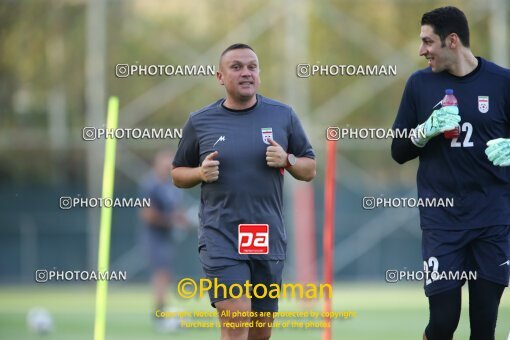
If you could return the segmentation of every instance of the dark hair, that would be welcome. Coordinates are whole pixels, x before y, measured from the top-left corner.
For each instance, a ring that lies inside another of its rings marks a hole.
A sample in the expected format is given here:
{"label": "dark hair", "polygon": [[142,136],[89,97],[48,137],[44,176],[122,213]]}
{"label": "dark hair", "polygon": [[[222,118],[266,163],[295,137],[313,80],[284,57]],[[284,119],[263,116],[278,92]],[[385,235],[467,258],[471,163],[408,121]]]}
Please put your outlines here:
{"label": "dark hair", "polygon": [[430,25],[433,29],[435,34],[437,34],[440,38],[443,46],[446,37],[452,33],[456,33],[464,46],[469,47],[470,43],[468,22],[464,13],[458,8],[451,6],[438,8],[423,14],[420,25]]}
{"label": "dark hair", "polygon": [[253,51],[254,52],[253,48],[250,46],[246,44],[241,43],[238,43],[231,45],[225,49],[222,53],[220,57],[220,59],[228,52],[232,50],[241,49],[249,49]]}

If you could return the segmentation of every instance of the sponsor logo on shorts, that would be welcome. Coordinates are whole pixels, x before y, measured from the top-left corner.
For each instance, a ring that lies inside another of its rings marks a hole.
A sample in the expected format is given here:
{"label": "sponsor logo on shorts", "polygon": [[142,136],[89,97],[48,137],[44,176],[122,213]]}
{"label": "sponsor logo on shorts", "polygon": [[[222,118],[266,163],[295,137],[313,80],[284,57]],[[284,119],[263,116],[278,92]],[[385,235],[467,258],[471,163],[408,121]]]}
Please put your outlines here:
{"label": "sponsor logo on shorts", "polygon": [[238,250],[239,254],[269,254],[269,224],[239,224],[238,229]]}
{"label": "sponsor logo on shorts", "polygon": [[505,265],[510,266],[510,259],[508,260],[507,261],[502,263],[501,265],[500,263],[500,266],[504,266]]}

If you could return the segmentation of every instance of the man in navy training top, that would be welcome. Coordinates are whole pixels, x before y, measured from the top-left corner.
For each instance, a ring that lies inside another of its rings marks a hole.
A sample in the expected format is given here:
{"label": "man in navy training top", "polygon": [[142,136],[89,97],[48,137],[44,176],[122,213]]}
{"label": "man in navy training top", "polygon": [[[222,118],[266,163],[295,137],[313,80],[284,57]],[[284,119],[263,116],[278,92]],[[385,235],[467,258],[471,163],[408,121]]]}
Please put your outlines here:
{"label": "man in navy training top", "polygon": [[[400,165],[419,156],[419,167],[417,176],[418,196],[423,199],[454,198],[454,207],[420,207],[420,222],[422,230],[422,254],[426,271],[433,272],[465,273],[476,271],[476,280],[468,280],[471,340],[494,339],[499,303],[510,276],[510,166],[510,75],[510,71],[473,54],[470,49],[468,24],[464,13],[455,7],[442,7],[424,14],[421,21],[421,42],[419,54],[427,59],[429,67],[416,72],[408,79],[393,129],[416,129],[417,133],[412,139],[394,139],[392,143],[392,156]],[[461,304],[461,290],[464,280],[442,280],[430,273],[425,282],[425,293],[429,300],[430,319],[423,336],[427,340],[452,339],[460,318]],[[453,89],[459,107],[449,106],[435,110],[447,89]],[[459,126],[461,136],[451,139],[445,138],[444,133]]]}
{"label": "man in navy training top", "polygon": [[[152,171],[142,180],[140,197],[150,199],[151,205],[140,209],[139,214],[142,223],[141,239],[150,264],[151,276],[156,309],[151,313],[155,315],[155,310],[166,311],[172,311],[174,307],[167,305],[166,290],[172,278],[172,272],[175,260],[173,234],[176,227],[182,227],[188,224],[182,205],[183,198],[182,191],[172,184],[169,174],[173,157],[173,153],[167,150],[158,152],[155,158]],[[177,330],[179,323],[173,318],[160,318],[154,317],[156,331],[167,332]]]}
{"label": "man in navy training top", "polygon": [[[291,107],[257,94],[260,83],[258,57],[250,46],[243,44],[236,44],[227,48],[221,55],[217,80],[226,89],[226,98],[217,101],[191,114],[183,129],[183,134],[173,164],[172,174],[175,185],[182,188],[189,188],[201,183],[201,195],[199,239],[199,257],[207,278],[214,279],[228,287],[233,284],[244,285],[247,280],[254,286],[258,284],[265,284],[269,292],[269,284],[281,284],[283,262],[285,258],[287,238],[283,222],[283,190],[284,168],[297,180],[312,181],[316,172],[315,155],[297,116]],[[270,339],[272,317],[233,317],[233,311],[277,312],[279,300],[268,297],[247,299],[245,291],[239,299],[223,294],[223,289],[218,289],[219,297],[209,291],[212,306],[217,308],[221,321],[221,339]],[[239,224],[268,224],[268,254],[246,254],[239,251]],[[226,322],[247,322],[265,321],[265,327],[239,328],[227,327]],[[260,289],[259,296],[264,292]]]}

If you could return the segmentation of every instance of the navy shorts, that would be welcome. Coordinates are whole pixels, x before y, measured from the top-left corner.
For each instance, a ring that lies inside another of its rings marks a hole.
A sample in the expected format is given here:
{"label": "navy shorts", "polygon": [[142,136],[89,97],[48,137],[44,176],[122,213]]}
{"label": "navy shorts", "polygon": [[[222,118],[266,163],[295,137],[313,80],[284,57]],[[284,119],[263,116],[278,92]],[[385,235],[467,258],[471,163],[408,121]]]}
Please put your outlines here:
{"label": "navy shorts", "polygon": [[422,231],[422,254],[424,262],[424,271],[429,273],[424,282],[426,296],[434,295],[463,285],[467,279],[481,278],[508,287],[510,279],[510,226],[505,225],[458,231],[426,229]]}
{"label": "navy shorts", "polygon": [[[216,293],[211,288],[208,292],[211,304],[214,308],[216,302],[222,301],[231,298],[229,295],[229,286],[236,284],[233,288],[240,287],[245,288],[246,280],[250,283],[252,288],[258,285],[265,285],[268,292],[275,288],[273,284],[281,285],[284,262],[275,260],[240,260],[225,258],[210,258],[205,247],[201,247],[199,251],[199,256],[204,271],[207,278],[212,281],[216,278],[219,284],[224,284],[227,288],[226,290],[218,289]],[[264,294],[263,287],[258,287],[257,292],[258,299],[251,292],[251,307],[252,311],[269,312],[278,312],[278,299],[270,297],[266,294],[263,298],[259,297]],[[246,296],[246,291],[241,292],[232,288],[232,293],[234,297],[238,296],[242,294]]]}

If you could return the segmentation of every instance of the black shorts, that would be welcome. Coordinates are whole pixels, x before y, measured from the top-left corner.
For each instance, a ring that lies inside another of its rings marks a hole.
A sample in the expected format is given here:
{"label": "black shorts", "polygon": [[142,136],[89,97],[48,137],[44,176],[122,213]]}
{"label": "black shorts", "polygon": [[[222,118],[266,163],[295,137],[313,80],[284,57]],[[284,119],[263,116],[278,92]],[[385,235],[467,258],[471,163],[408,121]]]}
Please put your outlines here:
{"label": "black shorts", "polygon": [[429,274],[424,283],[426,296],[437,294],[463,285],[466,279],[473,279],[473,275],[468,274],[475,274],[476,278],[481,278],[505,286],[509,286],[510,276],[510,225],[456,231],[427,229],[422,231],[422,252],[425,270]]}
{"label": "black shorts", "polygon": [[[221,301],[238,296],[241,294],[246,295],[245,284],[248,281],[251,285],[251,289],[256,288],[257,295],[251,292],[251,307],[252,311],[271,312],[278,312],[278,299],[265,294],[263,287],[255,288],[258,284],[266,286],[268,292],[274,288],[276,283],[280,287],[282,280],[282,275],[284,264],[282,260],[240,260],[225,258],[210,258],[205,247],[201,247],[199,254],[200,259],[204,271],[207,278],[212,281],[216,278],[219,284],[223,284],[228,288],[235,284],[231,292],[233,296],[229,295],[229,289],[226,289],[226,295],[223,289],[217,289],[216,294],[212,288],[208,292],[212,306],[215,307],[215,303]],[[243,292],[240,292],[237,287],[243,288]],[[262,294],[266,296],[261,298]]]}

